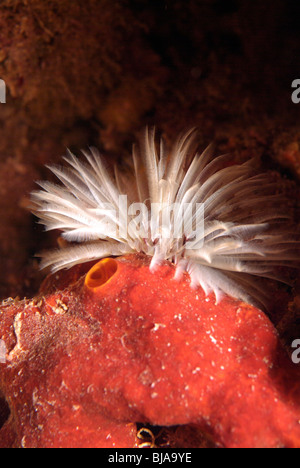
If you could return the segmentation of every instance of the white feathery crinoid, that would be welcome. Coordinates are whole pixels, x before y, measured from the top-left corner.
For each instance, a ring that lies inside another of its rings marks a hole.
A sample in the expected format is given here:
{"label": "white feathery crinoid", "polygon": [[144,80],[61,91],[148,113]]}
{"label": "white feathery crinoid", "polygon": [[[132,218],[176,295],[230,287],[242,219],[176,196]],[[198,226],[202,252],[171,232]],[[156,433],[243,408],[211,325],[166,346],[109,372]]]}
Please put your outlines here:
{"label": "white feathery crinoid", "polygon": [[105,257],[141,252],[153,257],[150,266],[153,271],[162,260],[168,260],[176,264],[175,278],[179,278],[185,270],[189,273],[192,286],[201,286],[206,294],[214,292],[218,303],[224,293],[252,304],[263,306],[267,300],[266,292],[257,280],[257,276],[278,279],[278,266],[296,266],[299,259],[297,240],[287,225],[289,219],[284,198],[278,191],[278,183],[267,174],[254,174],[252,159],[241,165],[228,165],[228,156],[212,157],[211,146],[199,155],[195,150],[195,131],[191,130],[179,138],[170,152],[166,152],[162,142],[157,144],[154,132],[147,129],[140,153],[133,149],[133,168],[131,177],[116,169],[114,176],[110,174],[95,148],[83,153],[87,161],[78,160],[70,151],[66,158],[68,167],[49,167],[63,184],[59,185],[48,182],[39,183],[43,190],[33,192],[34,211],[48,230],[59,229],[67,241],[78,243],[43,255],[42,267],[51,266],[53,271],[71,267],[77,264]]}

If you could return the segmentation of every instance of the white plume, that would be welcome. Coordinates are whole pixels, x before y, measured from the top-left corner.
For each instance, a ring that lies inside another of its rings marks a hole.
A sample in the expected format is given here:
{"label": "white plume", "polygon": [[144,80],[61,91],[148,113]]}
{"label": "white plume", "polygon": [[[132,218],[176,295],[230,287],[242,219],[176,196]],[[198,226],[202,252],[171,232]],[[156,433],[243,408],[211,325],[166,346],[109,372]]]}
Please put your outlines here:
{"label": "white plume", "polygon": [[[71,152],[64,158],[68,164],[67,168],[49,167],[60,181],[60,185],[48,182],[38,183],[43,190],[33,192],[34,212],[48,230],[59,229],[66,241],[79,243],[56,251],[43,254],[42,267],[51,266],[53,271],[95,259],[137,252],[142,252],[152,257],[150,267],[153,271],[161,261],[168,260],[176,264],[176,279],[185,271],[189,273],[192,287],[201,286],[207,295],[213,291],[218,302],[224,293],[260,307],[267,305],[267,295],[256,276],[279,279],[278,266],[299,266],[299,244],[293,229],[288,227],[290,219],[285,198],[278,190],[278,182],[267,174],[255,174],[252,160],[240,165],[228,165],[228,156],[212,157],[212,148],[208,147],[202,154],[197,154],[195,142],[196,133],[193,129],[180,137],[170,152],[166,152],[162,143],[157,144],[154,131],[147,130],[139,153],[134,147],[132,175],[126,175],[116,168],[114,177],[110,174],[96,149],[84,153],[85,161],[78,160]],[[197,221],[202,215],[204,222],[196,232]],[[122,196],[128,195],[128,205],[122,205]],[[167,211],[169,215],[167,224],[162,222]],[[135,205],[125,208],[135,202],[140,204],[137,210]],[[174,204],[177,210],[170,210]]]}

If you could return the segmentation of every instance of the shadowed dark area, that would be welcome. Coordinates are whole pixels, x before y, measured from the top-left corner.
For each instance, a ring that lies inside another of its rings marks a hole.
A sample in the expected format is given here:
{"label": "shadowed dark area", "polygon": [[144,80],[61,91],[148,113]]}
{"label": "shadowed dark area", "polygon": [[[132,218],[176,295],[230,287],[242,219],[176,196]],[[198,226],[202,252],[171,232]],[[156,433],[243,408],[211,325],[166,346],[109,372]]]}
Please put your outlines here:
{"label": "shadowed dark area", "polygon": [[5,399],[0,395],[0,428],[3,426],[8,419],[10,414],[10,410],[8,405]]}

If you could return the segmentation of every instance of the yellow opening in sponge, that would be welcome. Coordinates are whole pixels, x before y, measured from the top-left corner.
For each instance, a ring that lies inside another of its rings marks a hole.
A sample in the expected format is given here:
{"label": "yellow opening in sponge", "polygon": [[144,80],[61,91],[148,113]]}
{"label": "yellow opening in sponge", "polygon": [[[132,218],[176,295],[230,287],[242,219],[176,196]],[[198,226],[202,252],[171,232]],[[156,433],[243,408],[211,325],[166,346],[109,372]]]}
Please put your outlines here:
{"label": "yellow opening in sponge", "polygon": [[107,283],[113,276],[116,272],[118,268],[118,262],[111,258],[107,258],[100,261],[91,268],[87,274],[85,280],[85,286],[92,290],[100,287]]}

